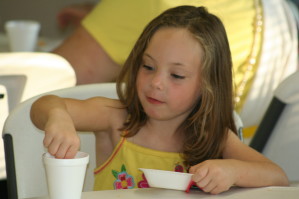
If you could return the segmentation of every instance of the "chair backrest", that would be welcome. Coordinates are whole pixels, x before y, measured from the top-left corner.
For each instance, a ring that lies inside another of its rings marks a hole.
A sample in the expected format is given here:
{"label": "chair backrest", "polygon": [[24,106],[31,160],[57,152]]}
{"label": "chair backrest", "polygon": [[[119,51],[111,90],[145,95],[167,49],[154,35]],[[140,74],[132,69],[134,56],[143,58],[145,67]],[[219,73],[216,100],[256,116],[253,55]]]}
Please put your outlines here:
{"label": "chair backrest", "polygon": [[26,75],[0,75],[0,84],[4,85],[6,87],[7,93],[9,99],[8,102],[9,110],[12,110],[17,104],[21,102],[23,94],[27,79]]}
{"label": "chair backrest", "polygon": [[[70,87],[75,85],[76,79],[74,71],[70,64],[61,56],[51,53],[29,52],[13,52],[9,53],[0,53],[0,84],[6,86],[9,111],[16,107],[17,104],[32,97],[42,93],[54,90]],[[0,161],[0,168],[5,167],[4,161]],[[4,122],[7,117],[1,117],[0,122]],[[0,146],[0,151],[4,151],[3,146]]]}
{"label": "chair backrest", "polygon": [[[30,119],[30,109],[32,104],[40,95],[28,100],[18,105],[9,115],[5,123],[3,134],[5,149],[7,173],[8,193],[10,199],[29,198],[47,195],[47,187],[44,169],[41,156],[45,151],[43,144],[44,133],[36,128],[32,123]],[[113,98],[117,98],[115,84],[111,83],[105,84],[93,84],[74,87],[64,89],[50,92],[41,95],[54,94],[63,97],[75,98],[80,99],[84,99],[96,96],[103,96]],[[95,141],[94,134],[90,132],[78,132],[81,140],[81,150],[90,154],[90,162],[87,171],[84,187],[84,191],[91,191],[93,187],[93,170],[96,166],[95,155]]]}
{"label": "chair backrest", "polygon": [[[5,120],[8,115],[8,104],[6,87],[0,84],[0,127],[1,131],[2,131],[4,123]],[[4,140],[0,139],[0,180],[4,179],[6,178],[5,165],[4,152],[3,141]]]}
{"label": "chair backrest", "polygon": [[243,122],[239,114],[235,111],[233,113],[233,118],[235,122],[236,127],[238,136],[242,142],[244,142],[243,135],[243,126],[244,128]]}
{"label": "chair backrest", "polygon": [[291,181],[299,181],[299,85],[299,70],[288,77],[282,82],[279,85],[275,91],[273,99],[266,112],[250,144],[251,147],[262,153],[270,159],[275,162],[283,168]]}
{"label": "chair backrest", "polygon": [[[7,79],[7,83],[3,78],[0,83],[7,87],[8,93],[14,101],[16,96],[12,95],[16,92],[19,93],[21,89],[22,95],[20,101],[26,100],[36,95],[46,92],[50,91],[64,88],[74,86],[76,82],[75,72],[69,63],[62,57],[58,55],[51,53],[29,52],[16,52],[12,53],[0,53],[0,76],[10,76],[14,78],[10,79]],[[10,90],[11,86],[9,80],[16,80],[15,76],[20,76],[22,75],[26,77],[25,85],[19,84],[18,85],[16,81],[14,86],[18,86],[17,91],[16,89]]]}

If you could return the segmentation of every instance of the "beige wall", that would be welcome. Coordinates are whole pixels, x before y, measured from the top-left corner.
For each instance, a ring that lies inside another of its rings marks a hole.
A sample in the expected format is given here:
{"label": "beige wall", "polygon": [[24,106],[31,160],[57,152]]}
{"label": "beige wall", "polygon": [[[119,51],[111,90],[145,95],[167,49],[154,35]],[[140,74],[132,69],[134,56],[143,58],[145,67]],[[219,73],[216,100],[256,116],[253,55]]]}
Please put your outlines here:
{"label": "beige wall", "polygon": [[5,28],[3,28],[5,21],[13,19],[32,19],[40,21],[42,27],[40,32],[41,36],[52,37],[62,37],[65,33],[58,28],[56,22],[56,15],[59,10],[63,7],[72,4],[76,3],[91,2],[98,2],[98,0],[39,0],[0,0],[0,31],[3,32]]}

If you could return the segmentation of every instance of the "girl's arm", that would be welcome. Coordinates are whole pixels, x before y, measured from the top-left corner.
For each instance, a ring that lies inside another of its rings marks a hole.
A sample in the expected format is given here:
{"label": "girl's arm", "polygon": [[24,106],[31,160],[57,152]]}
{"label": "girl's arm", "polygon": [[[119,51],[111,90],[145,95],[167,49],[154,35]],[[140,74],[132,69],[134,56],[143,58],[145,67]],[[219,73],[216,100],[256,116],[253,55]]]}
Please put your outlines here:
{"label": "girl's arm", "polygon": [[223,155],[224,159],[235,159],[235,164],[234,164],[236,171],[237,175],[237,179],[235,185],[244,187],[277,186],[286,186],[289,184],[288,179],[285,173],[278,165],[274,163],[263,155],[240,141],[238,137],[230,131],[225,149]]}
{"label": "girl's arm", "polygon": [[116,100],[113,100],[105,98],[91,98],[87,100],[80,100],[56,97],[58,96],[49,95],[42,97],[33,103],[31,110],[31,120],[37,127],[45,131],[44,145],[48,148],[49,153],[53,155],[57,158],[73,158],[80,146],[80,140],[76,132],[77,131],[109,131],[110,123],[111,107],[116,106]]}
{"label": "girl's arm", "polygon": [[190,168],[190,173],[194,173],[193,179],[197,184],[200,187],[205,191],[215,194],[228,190],[233,185],[244,187],[280,186],[288,186],[288,180],[286,175],[282,169],[264,156],[241,142],[237,136],[230,131],[229,134],[223,155],[224,159],[210,160],[205,161]]}

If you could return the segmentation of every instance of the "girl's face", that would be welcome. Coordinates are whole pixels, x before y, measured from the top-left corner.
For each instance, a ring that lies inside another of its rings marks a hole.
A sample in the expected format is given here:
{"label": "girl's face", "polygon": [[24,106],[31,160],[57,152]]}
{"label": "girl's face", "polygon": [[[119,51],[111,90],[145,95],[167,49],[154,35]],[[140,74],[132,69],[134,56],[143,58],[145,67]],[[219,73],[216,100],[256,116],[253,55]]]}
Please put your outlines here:
{"label": "girl's face", "polygon": [[161,120],[169,120],[178,119],[182,122],[192,110],[200,95],[200,66],[202,54],[203,52],[200,44],[191,34],[188,30],[181,28],[163,28],[156,32],[150,41],[143,55],[143,61],[138,72],[137,79],[137,90],[140,101],[146,113],[150,119]]}

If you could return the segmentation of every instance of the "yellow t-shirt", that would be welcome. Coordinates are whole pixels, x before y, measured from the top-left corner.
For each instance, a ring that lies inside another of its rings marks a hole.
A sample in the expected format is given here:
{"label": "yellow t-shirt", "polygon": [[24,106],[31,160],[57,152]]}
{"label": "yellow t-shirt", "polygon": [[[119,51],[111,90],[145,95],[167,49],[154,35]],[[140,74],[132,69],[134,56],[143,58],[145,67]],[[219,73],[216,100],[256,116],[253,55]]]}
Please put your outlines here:
{"label": "yellow t-shirt", "polygon": [[186,168],[184,168],[183,164],[183,160],[180,153],[163,152],[143,147],[127,141],[127,139],[123,137],[115,148],[111,156],[99,167],[94,170],[95,178],[94,186],[94,190],[104,190],[119,189],[142,188],[147,188],[148,186],[147,182],[143,174],[138,168],[147,168],[165,170],[181,172],[186,172]]}
{"label": "yellow t-shirt", "polygon": [[[135,43],[145,26],[155,17],[167,9],[176,6],[182,5],[205,6],[212,13],[218,16],[222,21],[226,29],[232,55],[233,67],[233,77],[235,93],[235,109],[238,113],[241,111],[251,87],[256,72],[259,64],[260,54],[262,45],[263,25],[263,13],[261,0],[169,0],[102,0],[89,15],[83,20],[82,24],[88,31],[101,45],[113,60],[118,64],[123,65]],[[254,130],[244,129],[244,137],[250,137]]]}
{"label": "yellow t-shirt", "polygon": [[207,7],[210,12],[220,17],[224,24],[226,29],[232,54],[234,75],[234,81],[237,93],[236,104],[236,110],[239,111],[242,107],[251,84],[257,67],[258,58],[261,46],[261,31],[256,31],[257,17],[257,11],[261,9],[261,3],[257,0],[191,0],[125,0],[101,0],[92,12],[83,20],[82,24],[89,32],[101,45],[116,63],[123,65],[137,39],[148,22],[165,10],[169,8],[181,5],[186,5],[203,6]]}

